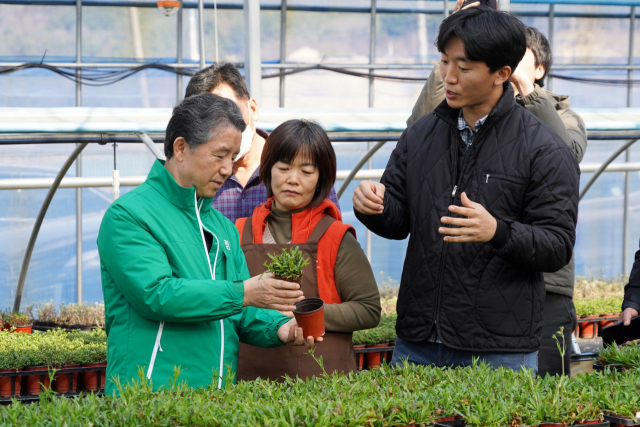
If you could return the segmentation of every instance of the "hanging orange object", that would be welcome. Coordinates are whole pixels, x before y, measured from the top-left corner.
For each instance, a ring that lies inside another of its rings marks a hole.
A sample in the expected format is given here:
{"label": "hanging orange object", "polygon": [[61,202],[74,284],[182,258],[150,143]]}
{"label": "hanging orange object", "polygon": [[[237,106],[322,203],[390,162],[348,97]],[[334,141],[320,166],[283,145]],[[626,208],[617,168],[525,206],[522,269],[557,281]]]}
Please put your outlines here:
{"label": "hanging orange object", "polygon": [[170,16],[177,12],[180,6],[180,1],[174,0],[158,0],[157,5],[158,9],[166,16]]}

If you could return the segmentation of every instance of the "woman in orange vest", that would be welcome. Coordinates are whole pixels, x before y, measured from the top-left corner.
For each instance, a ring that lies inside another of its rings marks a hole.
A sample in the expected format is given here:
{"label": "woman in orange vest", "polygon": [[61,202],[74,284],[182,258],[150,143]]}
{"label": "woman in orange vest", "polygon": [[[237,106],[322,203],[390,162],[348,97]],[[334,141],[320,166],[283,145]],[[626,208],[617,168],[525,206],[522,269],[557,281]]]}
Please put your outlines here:
{"label": "woman in orange vest", "polygon": [[[261,157],[260,178],[267,188],[269,200],[255,209],[251,217],[238,219],[236,223],[249,270],[252,275],[259,274],[265,270],[264,261],[270,261],[268,254],[281,253],[283,248],[298,247],[310,261],[303,274],[302,289],[305,298],[318,297],[325,301],[325,333],[323,342],[316,345],[315,356],[322,356],[326,373],[338,371],[346,373],[357,370],[355,355],[351,341],[353,331],[375,327],[379,322],[381,310],[379,292],[370,264],[355,237],[355,228],[342,222],[341,213],[327,197],[334,184],[336,175],[336,156],[328,136],[318,124],[304,120],[290,120],[277,127],[268,137]],[[320,375],[323,370],[304,349],[288,346],[270,349],[241,344],[237,378],[241,380],[252,380],[258,378],[278,380],[284,376],[305,378]]]}

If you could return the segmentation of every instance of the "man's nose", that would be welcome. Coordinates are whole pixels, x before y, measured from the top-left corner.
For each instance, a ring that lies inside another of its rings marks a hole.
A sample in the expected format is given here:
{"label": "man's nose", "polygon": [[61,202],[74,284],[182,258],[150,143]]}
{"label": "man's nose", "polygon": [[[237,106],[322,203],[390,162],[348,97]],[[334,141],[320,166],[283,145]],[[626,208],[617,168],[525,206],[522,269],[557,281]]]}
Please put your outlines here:
{"label": "man's nose", "polygon": [[227,158],[223,162],[221,167],[219,171],[220,175],[225,176],[223,177],[228,177],[231,175],[233,168],[233,161],[231,158]]}

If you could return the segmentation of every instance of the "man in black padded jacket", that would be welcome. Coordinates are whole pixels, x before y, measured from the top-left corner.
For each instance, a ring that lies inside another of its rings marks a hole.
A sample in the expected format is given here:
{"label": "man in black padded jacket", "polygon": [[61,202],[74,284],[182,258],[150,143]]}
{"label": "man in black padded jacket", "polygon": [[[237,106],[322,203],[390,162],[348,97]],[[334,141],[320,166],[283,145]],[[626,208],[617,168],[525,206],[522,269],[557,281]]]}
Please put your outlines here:
{"label": "man in black padded jacket", "polygon": [[578,201],[579,169],[575,156],[559,136],[540,120],[516,103],[509,78],[526,51],[525,26],[512,15],[480,7],[459,11],[442,22],[436,44],[442,56],[440,67],[447,98],[433,112],[419,119],[404,132],[392,154],[380,183],[363,180],[353,195],[354,210],[359,220],[378,235],[391,239],[403,239],[410,235],[398,300],[397,342],[392,364],[408,358],[409,362],[442,366],[469,365],[475,355],[496,366],[537,368],[545,289],[542,272],[558,271],[570,261],[573,250]]}

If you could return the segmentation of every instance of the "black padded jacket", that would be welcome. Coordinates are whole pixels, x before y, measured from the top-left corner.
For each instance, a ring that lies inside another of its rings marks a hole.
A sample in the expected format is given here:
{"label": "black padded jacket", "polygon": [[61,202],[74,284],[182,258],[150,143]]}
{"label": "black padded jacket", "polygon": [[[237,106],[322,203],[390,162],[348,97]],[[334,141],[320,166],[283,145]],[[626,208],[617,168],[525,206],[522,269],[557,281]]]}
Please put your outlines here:
{"label": "black padded jacket", "polygon": [[[374,233],[389,239],[403,239],[410,235],[403,270],[397,307],[398,317],[396,328],[398,336],[407,341],[420,342],[427,340],[435,326],[440,340],[448,347],[477,352],[532,352],[539,348],[545,290],[542,272],[557,271],[567,264],[572,256],[578,207],[579,169],[576,157],[558,135],[540,120],[516,103],[511,85],[505,83],[503,95],[494,107],[460,163],[458,159],[461,140],[457,125],[459,111],[442,102],[435,111],[419,119],[404,132],[392,154],[381,181],[386,186],[383,214],[366,216],[356,211],[357,218]],[[471,200],[481,204],[499,221],[495,237],[489,243],[445,243],[438,229],[451,204],[461,205],[460,195],[464,191]]]}

